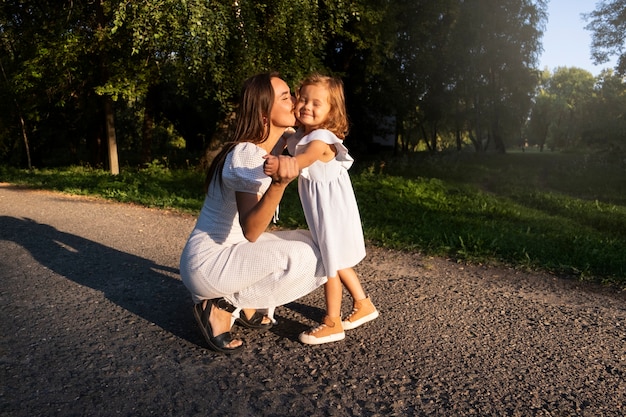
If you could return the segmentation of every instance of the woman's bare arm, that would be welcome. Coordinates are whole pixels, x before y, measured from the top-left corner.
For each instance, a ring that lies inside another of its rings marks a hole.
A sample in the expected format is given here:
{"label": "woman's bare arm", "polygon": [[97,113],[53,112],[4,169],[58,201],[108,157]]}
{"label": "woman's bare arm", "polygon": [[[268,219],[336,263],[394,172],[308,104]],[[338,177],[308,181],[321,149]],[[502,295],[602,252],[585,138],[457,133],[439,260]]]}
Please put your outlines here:
{"label": "woman's bare arm", "polygon": [[299,168],[296,159],[288,156],[279,156],[279,162],[278,173],[272,179],[272,183],[266,192],[261,196],[252,193],[236,192],[236,200],[240,218],[240,224],[246,239],[252,242],[256,241],[261,234],[266,230],[275,213],[277,207],[281,200],[287,185],[298,176]]}

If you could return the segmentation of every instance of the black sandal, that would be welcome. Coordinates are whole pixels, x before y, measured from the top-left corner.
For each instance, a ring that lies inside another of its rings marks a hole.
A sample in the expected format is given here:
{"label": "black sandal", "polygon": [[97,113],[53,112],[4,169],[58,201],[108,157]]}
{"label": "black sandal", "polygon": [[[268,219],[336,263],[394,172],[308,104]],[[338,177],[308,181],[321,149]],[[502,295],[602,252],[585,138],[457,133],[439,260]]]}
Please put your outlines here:
{"label": "black sandal", "polygon": [[263,319],[265,318],[265,315],[257,311],[253,315],[250,319],[247,318],[245,313],[242,309],[239,316],[236,320],[237,323],[247,328],[252,329],[258,329],[267,330],[273,327],[273,323],[271,321],[268,323],[263,323]]}
{"label": "black sandal", "polygon": [[222,298],[219,299],[208,300],[206,308],[202,308],[202,302],[195,305],[193,311],[197,322],[208,345],[214,350],[221,353],[230,354],[240,351],[243,347],[243,343],[239,346],[233,348],[227,347],[233,340],[231,332],[225,332],[217,336],[213,336],[213,332],[209,320],[212,304],[221,309],[232,313],[236,308]]}

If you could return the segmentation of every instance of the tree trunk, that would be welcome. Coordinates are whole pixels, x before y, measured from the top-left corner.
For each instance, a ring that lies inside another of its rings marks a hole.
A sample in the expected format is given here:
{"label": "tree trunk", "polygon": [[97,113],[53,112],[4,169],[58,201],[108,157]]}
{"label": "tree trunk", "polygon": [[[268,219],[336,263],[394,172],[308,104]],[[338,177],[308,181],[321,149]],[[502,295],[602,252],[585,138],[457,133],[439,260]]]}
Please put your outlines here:
{"label": "tree trunk", "polygon": [[505,145],[502,136],[500,132],[499,113],[497,107],[494,112],[492,128],[492,135],[491,135],[493,139],[496,152],[504,154],[506,151]]}
{"label": "tree trunk", "polygon": [[[119,175],[119,167],[117,146],[115,128],[115,121],[113,105],[113,99],[106,94],[103,98],[103,105],[105,121],[105,131],[108,149],[109,167],[111,174],[115,175]],[[109,73],[107,63],[106,48],[99,54],[100,62],[101,81],[102,85],[106,84],[109,78]],[[102,31],[106,26],[106,22],[104,14],[103,0],[98,0],[96,10],[98,25],[98,30]]]}
{"label": "tree trunk", "polygon": [[421,133],[421,136],[425,143],[429,152],[431,153],[434,151],[431,147],[431,143],[429,139],[429,136],[423,123],[419,123],[419,129]]}
{"label": "tree trunk", "polygon": [[108,147],[109,167],[111,174],[115,175],[119,175],[119,167],[117,146],[115,128],[115,120],[112,100],[110,96],[104,96],[104,103],[105,115],[106,125],[105,123]]}
{"label": "tree trunk", "polygon": [[[13,100],[19,115],[21,129],[27,157],[28,170],[32,170],[32,163],[31,159],[29,143],[28,138],[26,127],[23,115],[18,101],[14,98]],[[2,72],[3,77],[8,87],[11,85],[6,75],[2,61],[0,61],[0,68]]]}
{"label": "tree trunk", "polygon": [[31,170],[32,168],[32,164],[31,160],[29,144],[28,139],[26,128],[23,116],[20,115],[20,120],[22,133],[27,157],[28,169]]}
{"label": "tree trunk", "polygon": [[430,145],[431,152],[436,152],[437,150],[437,146],[438,132],[437,123],[433,122],[431,141],[431,147]]}
{"label": "tree trunk", "polygon": [[151,162],[152,158],[152,148],[154,133],[154,123],[155,115],[154,94],[151,87],[146,95],[144,110],[144,114],[142,126],[142,151],[141,162],[145,164]]}

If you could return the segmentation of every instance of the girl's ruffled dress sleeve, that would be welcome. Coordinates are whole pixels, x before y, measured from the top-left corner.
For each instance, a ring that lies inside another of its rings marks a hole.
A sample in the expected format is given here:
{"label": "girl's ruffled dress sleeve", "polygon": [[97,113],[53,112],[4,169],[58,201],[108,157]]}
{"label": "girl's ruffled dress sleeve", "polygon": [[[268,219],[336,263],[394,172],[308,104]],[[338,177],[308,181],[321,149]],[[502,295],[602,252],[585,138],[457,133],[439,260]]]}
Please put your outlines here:
{"label": "girl's ruffled dress sleeve", "polygon": [[336,160],[340,162],[345,169],[349,169],[354,163],[354,159],[349,155],[348,150],[343,143],[343,140],[339,139],[335,134],[328,130],[324,129],[318,129],[313,131],[301,138],[295,147],[296,154],[299,147],[305,146],[312,141],[316,140],[320,140],[328,144],[335,146],[337,151]]}

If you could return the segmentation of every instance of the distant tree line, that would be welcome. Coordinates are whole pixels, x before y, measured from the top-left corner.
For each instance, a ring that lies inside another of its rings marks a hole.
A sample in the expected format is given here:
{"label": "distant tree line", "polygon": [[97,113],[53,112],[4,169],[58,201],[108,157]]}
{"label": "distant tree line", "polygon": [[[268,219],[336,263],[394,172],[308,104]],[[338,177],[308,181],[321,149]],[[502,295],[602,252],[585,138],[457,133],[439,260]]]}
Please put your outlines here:
{"label": "distant tree line", "polygon": [[525,133],[525,145],[535,146],[542,150],[582,150],[613,153],[615,158],[626,158],[626,85],[622,76],[617,75],[611,70],[605,70],[595,79],[592,74],[580,68],[558,67],[552,73],[545,71],[540,78]]}
{"label": "distant tree line", "polygon": [[[345,83],[352,131],[346,142],[356,153],[376,151],[384,137],[395,152],[470,148],[479,152],[490,150],[500,152],[530,141],[542,147],[558,148],[586,145],[625,146],[624,126],[614,120],[625,118],[624,79],[610,71],[597,78],[576,69],[557,69],[553,75],[537,69],[546,17],[546,0],[317,0],[270,0],[262,2],[239,0],[54,0],[3,0],[0,6],[0,162],[23,166],[90,164],[118,172],[120,164],[136,166],[161,158],[195,164],[206,149],[215,148],[224,140],[241,82],[248,76],[261,71],[276,70],[293,86],[308,72],[321,71],[341,76]],[[625,30],[605,17],[624,0],[602,1],[587,19],[596,37],[593,52],[598,62],[623,51],[623,45],[605,42],[618,38],[609,34]]]}

